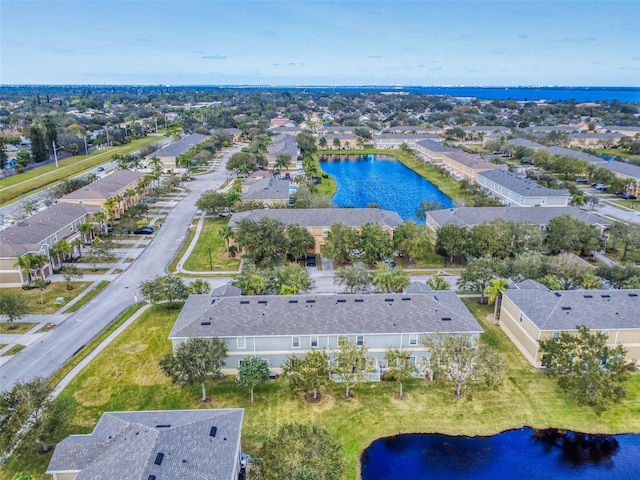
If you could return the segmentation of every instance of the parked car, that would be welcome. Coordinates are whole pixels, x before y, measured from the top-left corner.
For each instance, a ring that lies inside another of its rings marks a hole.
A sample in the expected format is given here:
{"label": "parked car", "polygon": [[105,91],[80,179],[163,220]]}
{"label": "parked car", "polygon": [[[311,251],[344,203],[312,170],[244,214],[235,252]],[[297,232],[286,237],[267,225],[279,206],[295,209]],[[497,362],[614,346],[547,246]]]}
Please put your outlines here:
{"label": "parked car", "polygon": [[576,177],[574,180],[575,183],[581,183],[586,184],[588,180],[584,177]]}
{"label": "parked car", "polygon": [[605,191],[608,189],[608,185],[600,183],[599,183],[594,186],[594,187],[596,190]]}
{"label": "parked car", "polygon": [[104,172],[105,170],[106,169],[102,166],[101,166],[97,168],[97,172]]}
{"label": "parked car", "polygon": [[306,266],[309,267],[314,267],[317,265],[316,262],[316,255],[314,254],[308,254],[306,258]]}
{"label": "parked car", "polygon": [[135,234],[146,235],[153,234],[154,232],[154,228],[151,226],[145,226],[138,229],[133,232]]}
{"label": "parked car", "polygon": [[635,195],[627,193],[626,193],[622,195],[622,199],[631,200],[635,200],[638,198]]}

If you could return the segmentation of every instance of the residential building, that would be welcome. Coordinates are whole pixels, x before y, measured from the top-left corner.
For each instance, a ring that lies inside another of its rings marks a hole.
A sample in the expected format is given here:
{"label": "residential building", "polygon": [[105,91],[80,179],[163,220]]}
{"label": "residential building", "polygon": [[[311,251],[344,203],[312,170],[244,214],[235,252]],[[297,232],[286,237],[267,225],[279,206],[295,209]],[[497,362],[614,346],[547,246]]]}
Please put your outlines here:
{"label": "residential building", "polygon": [[500,324],[503,330],[529,362],[536,367],[540,367],[543,361],[539,341],[558,338],[561,332],[577,333],[577,326],[583,325],[592,330],[602,332],[608,336],[608,343],[613,346],[622,345],[628,350],[627,359],[637,361],[640,357],[640,290],[583,290],[551,291],[539,284],[539,288],[509,289],[503,293],[500,311]]}
{"label": "residential building", "polygon": [[371,373],[370,380],[379,379],[381,371],[386,367],[385,354],[388,348],[403,348],[409,352],[412,363],[419,364],[428,353],[421,340],[427,336],[435,334],[457,335],[463,333],[469,334],[476,338],[483,332],[481,327],[455,293],[449,290],[428,293],[344,295],[248,296],[212,297],[208,295],[190,295],[168,336],[174,347],[191,338],[221,338],[227,343],[228,355],[225,372],[233,374],[246,356],[254,356],[267,360],[271,369],[279,369],[290,355],[302,356],[314,349],[325,349],[330,353],[337,349],[339,338],[344,337],[368,348],[368,354],[373,360],[375,371]]}
{"label": "residential building", "polygon": [[414,149],[415,153],[426,162],[437,164],[443,164],[445,155],[450,152],[455,152],[459,150],[447,146],[441,141],[435,141],[431,139],[425,139],[415,142]]}
{"label": "residential building", "polygon": [[268,169],[273,170],[280,155],[288,156],[290,160],[289,168],[293,168],[296,164],[300,151],[298,146],[296,137],[288,134],[280,134],[274,138],[267,148],[266,158],[268,163]]}
{"label": "residential building", "polygon": [[372,208],[326,208],[324,209],[264,209],[233,213],[229,223],[230,228],[235,229],[240,220],[247,219],[257,222],[264,218],[279,220],[286,226],[295,224],[308,229],[315,239],[314,253],[320,253],[321,249],[325,244],[327,236],[333,224],[342,224],[358,230],[367,223],[376,223],[388,232],[392,237],[396,228],[404,222],[396,212]]}
{"label": "residential building", "polygon": [[[345,149],[364,149],[364,142],[362,138],[351,133],[332,133],[330,134],[323,134],[317,138],[317,144],[320,149],[338,150]],[[320,143],[322,138],[326,141],[326,145],[322,147]]]}
{"label": "residential building", "polygon": [[290,198],[294,192],[291,188],[291,181],[274,176],[270,176],[263,179],[248,183],[242,183],[242,201],[249,201],[263,202],[264,206],[284,205],[285,206],[289,204]]}
{"label": "residential building", "polygon": [[241,462],[241,430],[244,410],[240,408],[227,409],[216,409],[104,412],[91,434],[71,435],[57,445],[46,472],[56,480],[175,480],[196,479],[219,480],[238,480],[243,469]]}
{"label": "residential building", "polygon": [[374,147],[380,149],[398,149],[404,144],[413,149],[416,145],[416,143],[422,140],[430,140],[436,142],[443,142],[445,138],[426,133],[417,134],[409,133],[386,133],[384,134],[376,135],[374,138]]}
{"label": "residential building", "polygon": [[569,147],[586,148],[610,148],[616,145],[624,135],[620,133],[591,133],[581,132],[581,133],[568,134]]}
{"label": "residential building", "polygon": [[64,196],[58,200],[61,203],[72,203],[86,205],[99,206],[106,211],[112,209],[107,205],[113,198],[113,216],[118,217],[131,206],[136,203],[144,193],[148,192],[150,185],[145,185],[144,179],[145,175],[144,173],[125,170],[117,170],[96,181],[91,183],[80,189]]}
{"label": "residential building", "polygon": [[177,157],[208,138],[208,136],[196,133],[194,133],[174,142],[151,154],[144,158],[148,164],[149,159],[153,157],[159,158],[165,170],[174,170],[178,168],[177,161]]}
{"label": "residential building", "polygon": [[545,145],[522,138],[514,138],[507,141],[511,144],[516,147],[524,147],[533,150],[543,150],[547,148]]}
{"label": "residential building", "polygon": [[[65,240],[71,244],[76,239],[80,239],[84,242],[89,242],[92,233],[84,233],[79,229],[80,225],[90,222],[92,214],[100,210],[99,206],[58,203],[20,222],[0,231],[0,287],[15,287],[27,283],[36,278],[45,278],[53,273],[53,268],[59,264],[60,259],[51,255],[51,250],[58,242]],[[42,255],[48,260],[45,264],[32,266],[27,272],[17,265],[19,257],[29,253]],[[81,247],[73,244],[70,255],[77,256]]]}
{"label": "residential building", "polygon": [[507,168],[505,165],[496,164],[485,161],[479,156],[469,154],[465,152],[457,150],[443,153],[443,166],[450,172],[452,176],[458,180],[465,179],[472,183],[476,183],[477,176],[482,172],[493,171],[500,171]]}
{"label": "residential building", "polygon": [[550,221],[559,216],[566,215],[597,227],[602,234],[610,225],[609,221],[574,206],[550,208],[534,208],[513,206],[515,207],[461,207],[429,211],[426,218],[427,225],[436,233],[444,225],[454,225],[472,228],[478,225],[500,219],[510,222],[518,222],[545,228],[549,225]]}
{"label": "residential building", "polygon": [[570,198],[570,192],[567,190],[555,190],[544,187],[531,180],[525,179],[505,170],[492,170],[479,173],[477,177],[477,183],[490,193],[498,197],[504,203],[509,206],[532,207],[536,206],[549,207],[568,206]]}

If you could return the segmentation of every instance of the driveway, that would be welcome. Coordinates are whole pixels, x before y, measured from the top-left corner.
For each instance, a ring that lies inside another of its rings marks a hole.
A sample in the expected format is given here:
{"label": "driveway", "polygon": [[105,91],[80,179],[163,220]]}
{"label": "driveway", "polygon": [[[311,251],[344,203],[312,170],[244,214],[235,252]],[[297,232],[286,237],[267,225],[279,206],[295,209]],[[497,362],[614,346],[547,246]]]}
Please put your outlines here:
{"label": "driveway", "polygon": [[167,216],[150,243],[140,255],[124,272],[114,279],[104,291],[77,312],[70,314],[53,314],[48,321],[57,325],[53,330],[39,338],[19,354],[14,356],[0,367],[0,391],[8,390],[17,382],[25,382],[37,377],[49,377],[68,361],[71,357],[119,316],[122,312],[135,303],[134,297],[141,282],[166,273],[167,265],[176,254],[185,239],[196,210],[195,203],[203,191],[211,189],[217,184],[221,184],[227,179],[226,162],[231,155],[241,149],[243,145],[236,145],[223,154],[223,158],[215,171],[197,177],[195,181],[186,184],[187,193]]}

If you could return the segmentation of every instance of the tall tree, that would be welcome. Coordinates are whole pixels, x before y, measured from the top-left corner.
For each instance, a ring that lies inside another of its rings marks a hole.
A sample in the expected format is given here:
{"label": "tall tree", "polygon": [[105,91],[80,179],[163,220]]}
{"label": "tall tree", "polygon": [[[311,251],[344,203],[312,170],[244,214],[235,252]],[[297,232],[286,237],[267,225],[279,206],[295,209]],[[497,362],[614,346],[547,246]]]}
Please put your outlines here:
{"label": "tall tree", "polygon": [[286,235],[289,241],[288,244],[288,255],[295,260],[304,259],[309,251],[315,247],[315,240],[312,234],[306,228],[296,224],[293,224],[286,227]]}
{"label": "tall tree", "polygon": [[389,369],[389,373],[399,386],[399,398],[403,399],[403,383],[412,377],[417,371],[417,367],[411,361],[409,352],[403,349],[392,348],[388,348],[385,354],[385,358]]}
{"label": "tall tree", "polygon": [[373,265],[381,259],[385,255],[390,255],[393,251],[393,243],[390,233],[377,223],[370,222],[363,225],[360,232],[360,248],[362,252],[361,260],[370,265]]}
{"label": "tall tree", "polygon": [[206,384],[211,381],[219,379],[221,374],[221,368],[225,366],[227,354],[227,346],[224,340],[216,337],[212,339],[191,338],[179,345],[173,353],[169,353],[160,360],[160,366],[164,373],[170,377],[175,384],[184,385],[200,384],[202,391],[202,402],[207,402],[206,389]]}
{"label": "tall tree", "polygon": [[266,293],[267,289],[267,282],[264,273],[253,264],[245,264],[240,274],[236,276],[234,280],[231,282],[233,286],[239,287],[243,295],[261,295]]}
{"label": "tall tree", "polygon": [[368,270],[360,263],[349,265],[336,269],[333,282],[344,287],[348,293],[352,293],[367,292],[371,284],[372,277]]}
{"label": "tall tree", "polygon": [[339,223],[332,225],[330,230],[327,235],[325,247],[323,251],[328,257],[333,258],[335,262],[341,265],[348,263],[351,259],[353,250],[359,248],[359,238],[357,232],[349,226]]}
{"label": "tall tree", "polygon": [[315,425],[286,424],[281,427],[275,436],[266,440],[263,444],[252,463],[251,476],[252,480],[340,480],[344,473],[344,453],[341,446],[334,441],[329,433],[325,428]]}
{"label": "tall tree", "polygon": [[202,279],[196,279],[188,285],[188,294],[209,294],[211,291],[211,286],[206,280]]}
{"label": "tall tree", "polygon": [[31,142],[31,152],[33,156],[34,161],[38,163],[45,161],[49,158],[49,151],[47,147],[45,136],[42,130],[39,126],[34,124],[30,126],[28,134],[29,138]]}
{"label": "tall tree", "polygon": [[303,358],[292,356],[287,358],[283,366],[283,372],[288,382],[291,391],[295,394],[304,394],[307,399],[315,401],[318,399],[319,391],[322,387],[327,385],[330,379],[329,356],[324,350],[312,350]]}
{"label": "tall tree", "polygon": [[164,275],[162,276],[156,276],[154,280],[146,281],[142,282],[139,287],[140,293],[145,297],[150,300],[152,304],[161,303],[167,303],[169,308],[175,308],[174,303],[183,301],[189,296],[188,288],[180,277],[173,275]]}
{"label": "tall tree", "polygon": [[263,218],[257,222],[255,222],[247,218],[243,218],[237,224],[235,235],[235,241],[244,251],[245,257],[255,262],[258,267],[270,267],[281,263],[284,259],[289,247],[289,242],[285,232],[285,228],[283,222],[269,218]]}
{"label": "tall tree", "polygon": [[465,270],[462,271],[458,281],[458,286],[463,289],[468,289],[476,292],[480,292],[481,296],[480,303],[485,303],[485,290],[489,285],[491,280],[500,276],[500,270],[502,267],[491,257],[470,258]]}
{"label": "tall tree", "polygon": [[356,385],[363,382],[371,369],[372,365],[371,359],[367,355],[368,349],[364,346],[357,345],[356,341],[351,341],[344,337],[339,337],[338,342],[338,349],[333,352],[334,362],[333,360],[332,370],[338,377],[340,381],[345,387],[345,398],[350,398],[352,390]]}
{"label": "tall tree", "polygon": [[399,292],[410,284],[410,276],[402,268],[394,268],[383,262],[379,262],[372,276],[372,282],[380,292],[385,292],[390,293],[395,292]]}
{"label": "tall tree", "polygon": [[416,258],[421,258],[433,251],[434,245],[434,239],[430,228],[425,225],[418,225],[414,222],[410,220],[397,227],[394,233],[393,240],[395,247],[401,255],[407,256],[410,263]]}
{"label": "tall tree", "polygon": [[288,263],[276,270],[276,274],[280,287],[280,293],[282,293],[283,287],[290,293],[287,294],[296,294],[302,291],[309,291],[314,287],[315,283],[305,268],[295,263]]}
{"label": "tall tree", "polygon": [[425,200],[420,203],[416,210],[416,216],[421,220],[426,221],[427,212],[434,210],[439,210],[443,208],[443,206],[440,202],[433,200]]}
{"label": "tall tree", "polygon": [[250,389],[251,401],[252,405],[254,402],[254,389],[259,386],[267,382],[269,378],[269,368],[267,360],[258,357],[248,356],[243,359],[238,368],[238,381],[240,385]]}
{"label": "tall tree", "polygon": [[622,345],[610,346],[606,335],[601,332],[591,332],[586,326],[577,326],[577,333],[562,332],[559,337],[540,341],[540,347],[543,353],[543,363],[553,375],[558,376],[558,385],[581,405],[591,406],[598,415],[606,410],[610,403],[616,403],[626,396],[625,382],[629,377],[634,365],[626,360],[627,351]]}
{"label": "tall tree", "polygon": [[450,290],[450,285],[442,276],[436,275],[426,281],[427,285],[435,290]]}
{"label": "tall tree", "polygon": [[438,254],[449,258],[452,263],[455,259],[464,256],[468,250],[469,236],[467,229],[463,226],[451,225],[445,225],[438,229],[436,240],[435,250]]}
{"label": "tall tree", "polygon": [[0,293],[0,315],[5,315],[9,324],[9,329],[15,329],[14,321],[21,319],[28,311],[28,308],[23,296],[19,294],[4,293]]}
{"label": "tall tree", "polygon": [[508,288],[507,280],[503,279],[491,279],[489,285],[484,289],[484,293],[488,295],[488,304],[494,304],[494,320],[497,321],[497,316],[499,301],[504,291],[506,291]]}

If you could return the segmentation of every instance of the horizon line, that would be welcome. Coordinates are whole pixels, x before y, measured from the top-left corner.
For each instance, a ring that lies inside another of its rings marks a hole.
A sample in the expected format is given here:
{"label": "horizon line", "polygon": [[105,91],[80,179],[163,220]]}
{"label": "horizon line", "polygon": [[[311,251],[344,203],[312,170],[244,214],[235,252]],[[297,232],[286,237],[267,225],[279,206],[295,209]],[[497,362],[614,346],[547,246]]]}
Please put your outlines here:
{"label": "horizon line", "polygon": [[442,84],[426,85],[374,84],[251,84],[247,83],[227,84],[174,84],[152,83],[68,83],[0,83],[0,88],[11,87],[61,87],[65,86],[78,87],[84,86],[119,87],[162,87],[166,88],[175,87],[205,87],[228,88],[232,87],[239,88],[292,88],[296,89],[311,88],[388,88],[392,89],[421,88],[494,88],[507,89],[511,88],[528,89],[552,89],[556,88],[579,89],[587,89],[591,88],[602,89],[640,89],[640,86],[628,85],[519,85],[515,84],[493,85],[460,84],[452,85]]}

